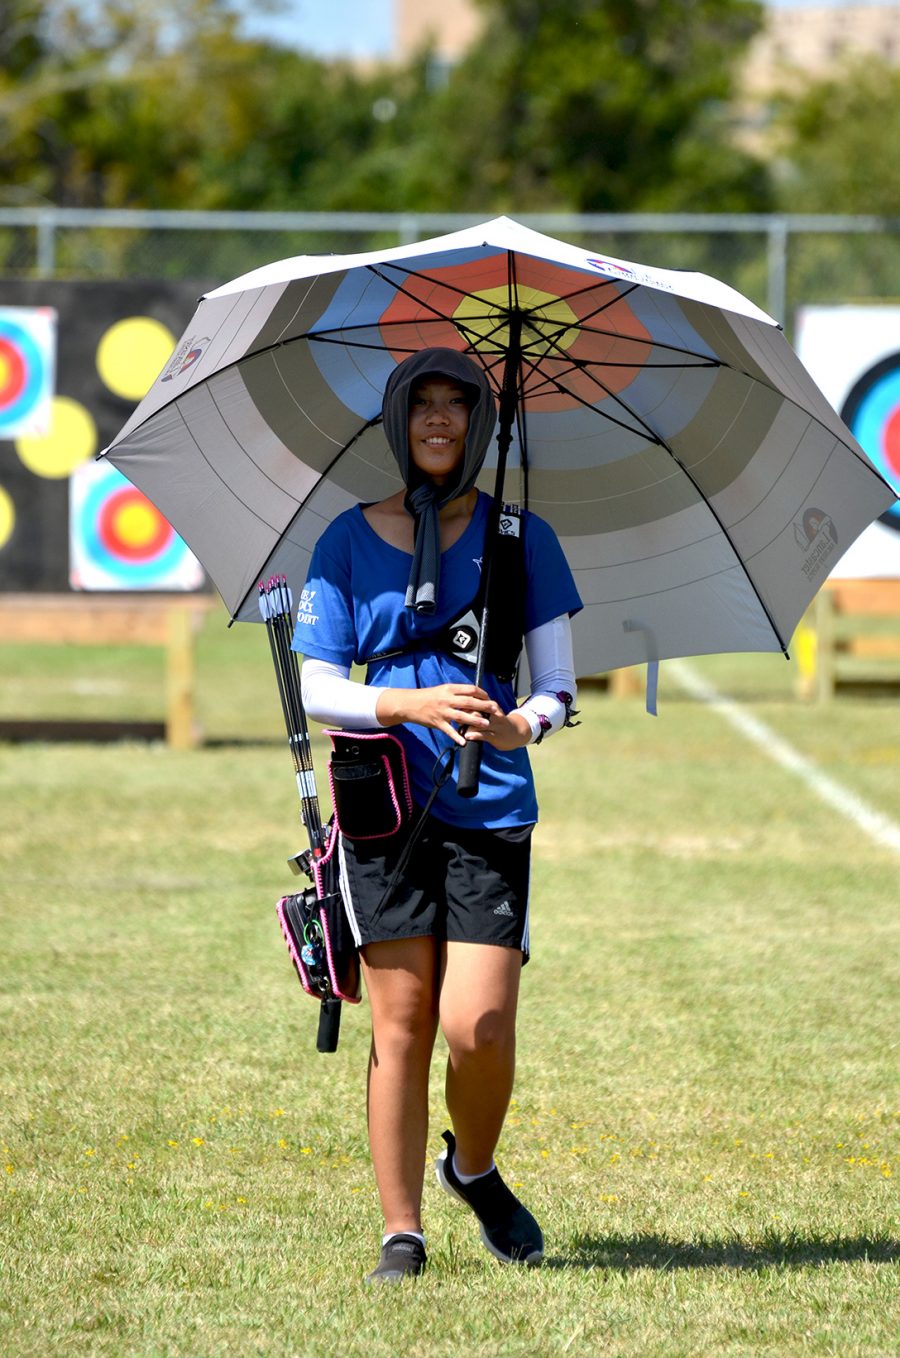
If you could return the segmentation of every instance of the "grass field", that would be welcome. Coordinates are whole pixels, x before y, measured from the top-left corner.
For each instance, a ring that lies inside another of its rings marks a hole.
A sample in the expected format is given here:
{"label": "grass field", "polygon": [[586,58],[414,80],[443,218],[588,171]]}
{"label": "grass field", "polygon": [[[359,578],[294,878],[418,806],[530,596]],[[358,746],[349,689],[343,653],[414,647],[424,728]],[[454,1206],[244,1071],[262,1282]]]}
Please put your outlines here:
{"label": "grass field", "polygon": [[[338,1053],[314,1052],[316,1010],[296,985],[275,920],[274,900],[292,885],[284,860],[303,843],[265,643],[258,629],[209,627],[201,643],[201,711],[213,745],[181,755],[156,746],[1,746],[0,1121],[0,1354],[144,1358],[343,1354],[351,1358],[593,1354],[647,1358],[896,1355],[900,1322],[898,1184],[898,887],[900,862],[663,675],[660,719],[647,719],[639,704],[583,693],[583,725],[535,751],[543,813],[536,848],[532,962],[525,973],[517,1095],[498,1159],[546,1228],[548,1264],[535,1274],[502,1269],[481,1248],[472,1220],[428,1179],[425,1191],[430,1270],[415,1286],[369,1292],[359,1281],[376,1257],[380,1222],[367,1159],[363,1105],[368,1028],[365,1006],[346,1012]],[[841,700],[825,715],[791,701],[789,666],[771,657],[698,661],[698,668],[846,787],[897,820],[900,722],[894,701]],[[139,652],[54,652],[0,647],[4,714],[159,716],[161,661]],[[444,1124],[439,1061],[432,1080],[434,1153]]]}

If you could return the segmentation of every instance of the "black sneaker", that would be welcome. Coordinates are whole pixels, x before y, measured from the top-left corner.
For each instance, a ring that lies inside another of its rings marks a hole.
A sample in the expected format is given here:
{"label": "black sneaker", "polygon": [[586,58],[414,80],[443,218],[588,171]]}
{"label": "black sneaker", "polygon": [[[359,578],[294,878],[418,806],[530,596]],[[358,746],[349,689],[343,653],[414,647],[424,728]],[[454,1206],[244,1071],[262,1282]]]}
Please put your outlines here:
{"label": "black sneaker", "polygon": [[426,1253],[424,1245],[416,1236],[405,1234],[396,1234],[382,1248],[378,1266],[364,1279],[368,1283],[396,1283],[407,1277],[414,1277],[423,1273],[426,1263]]}
{"label": "black sneaker", "polygon": [[443,1136],[448,1148],[440,1154],[436,1163],[437,1180],[445,1191],[471,1208],[479,1220],[482,1243],[495,1257],[506,1263],[515,1262],[535,1266],[541,1263],[543,1256],[543,1237],[540,1228],[532,1215],[519,1201],[503,1181],[496,1168],[469,1184],[462,1184],[453,1169],[455,1138],[451,1132],[445,1131]]}

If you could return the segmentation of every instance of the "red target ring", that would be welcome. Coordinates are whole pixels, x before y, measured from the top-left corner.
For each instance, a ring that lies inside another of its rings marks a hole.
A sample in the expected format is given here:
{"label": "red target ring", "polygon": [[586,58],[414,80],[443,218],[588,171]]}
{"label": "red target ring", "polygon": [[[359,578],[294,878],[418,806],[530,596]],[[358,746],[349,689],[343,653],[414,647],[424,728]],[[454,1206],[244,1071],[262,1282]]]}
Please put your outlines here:
{"label": "red target ring", "polygon": [[883,433],[883,444],[885,461],[896,483],[900,484],[900,406],[889,417],[886,422]]}
{"label": "red target ring", "polygon": [[0,335],[0,408],[10,405],[18,399],[24,390],[26,382],[26,366],[20,349]]}

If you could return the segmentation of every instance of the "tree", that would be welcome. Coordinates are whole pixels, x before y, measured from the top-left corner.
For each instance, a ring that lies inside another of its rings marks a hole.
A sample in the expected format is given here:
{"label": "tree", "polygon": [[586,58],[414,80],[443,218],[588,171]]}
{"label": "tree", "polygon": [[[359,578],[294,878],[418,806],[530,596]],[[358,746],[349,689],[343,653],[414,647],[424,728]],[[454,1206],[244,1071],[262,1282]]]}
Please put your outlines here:
{"label": "tree", "polygon": [[[241,36],[237,17],[227,0],[159,0],[151,7],[128,0],[98,0],[87,8],[69,0],[39,6],[26,0],[7,0],[0,77],[0,175],[16,196],[75,206],[198,208],[314,208],[322,205],[334,175],[339,177],[378,132],[367,81],[356,76],[350,68]],[[306,183],[315,168],[313,189]]]}
{"label": "tree", "polygon": [[849,61],[826,79],[808,84],[794,94],[783,93],[776,104],[775,127],[778,151],[778,200],[783,210],[794,212],[900,215],[900,180],[895,172],[897,149],[900,145],[900,68],[870,57]]}
{"label": "tree", "polygon": [[16,195],[67,205],[158,207],[518,211],[553,209],[581,211],[765,209],[769,204],[766,170],[731,142],[728,113],[734,63],[761,21],[758,0],[486,0],[483,35],[441,86],[427,51],[405,67],[362,71],[242,37],[231,0],[94,0],[86,5],[73,0],[0,0],[11,16],[0,83],[0,180]]}
{"label": "tree", "polygon": [[430,100],[412,143],[407,170],[398,186],[403,206],[472,210],[557,208],[583,211],[760,209],[769,203],[765,168],[731,143],[727,112],[736,60],[761,24],[762,8],[755,0],[528,0],[482,0],[486,21],[481,38],[454,70],[444,90]]}

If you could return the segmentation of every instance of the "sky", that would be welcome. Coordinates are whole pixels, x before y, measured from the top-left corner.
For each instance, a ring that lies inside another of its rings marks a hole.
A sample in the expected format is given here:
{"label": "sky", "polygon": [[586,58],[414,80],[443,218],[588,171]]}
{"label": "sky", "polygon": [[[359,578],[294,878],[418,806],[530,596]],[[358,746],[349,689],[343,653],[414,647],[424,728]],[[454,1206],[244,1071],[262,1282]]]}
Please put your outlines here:
{"label": "sky", "polygon": [[[387,56],[392,46],[392,0],[285,0],[282,16],[257,17],[247,22],[247,31],[264,35],[289,46],[296,45],[323,57],[338,56]],[[838,7],[844,0],[767,0],[773,8]],[[891,4],[896,0],[865,0],[866,3]]]}

